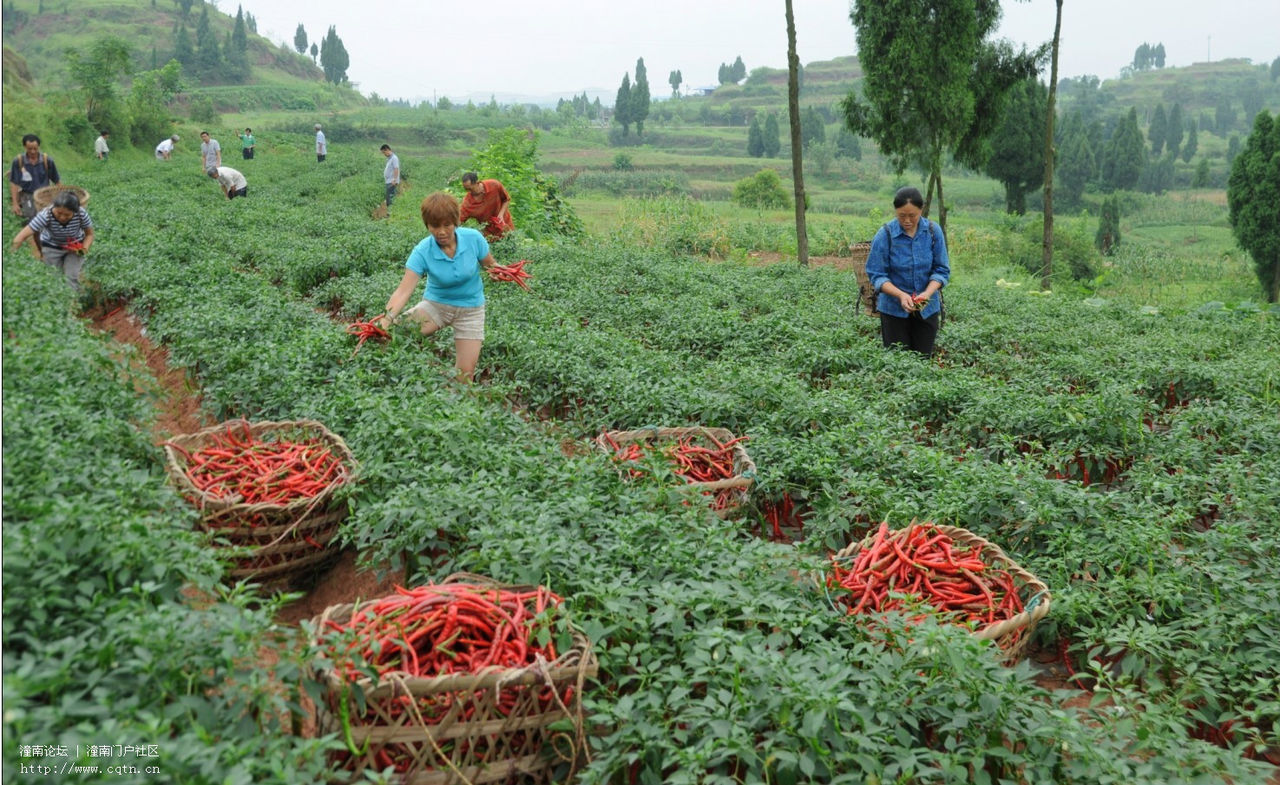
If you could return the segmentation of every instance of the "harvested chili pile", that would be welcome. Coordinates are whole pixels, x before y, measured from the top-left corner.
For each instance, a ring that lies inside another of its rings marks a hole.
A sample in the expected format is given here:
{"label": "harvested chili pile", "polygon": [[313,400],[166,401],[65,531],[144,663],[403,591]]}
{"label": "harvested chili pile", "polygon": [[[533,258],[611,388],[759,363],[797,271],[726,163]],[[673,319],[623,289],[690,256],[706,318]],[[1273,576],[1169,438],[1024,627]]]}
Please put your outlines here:
{"label": "harvested chili pile", "polygon": [[496,280],[514,282],[527,291],[531,290],[526,281],[531,278],[530,274],[523,269],[528,260],[521,260],[509,265],[494,265],[489,271],[490,276]]}
{"label": "harvested chili pile", "polygon": [[958,546],[952,539],[929,524],[913,523],[906,528],[890,533],[887,522],[882,522],[871,544],[856,553],[850,566],[847,560],[834,559],[828,583],[837,603],[844,606],[849,614],[873,613],[887,611],[918,611],[922,602],[959,623],[975,625],[979,629],[1022,613],[1023,605],[1011,572],[984,562],[979,547]]}
{"label": "harvested chili pile", "polygon": [[265,440],[255,437],[246,422],[239,426],[232,424],[223,433],[214,435],[206,446],[189,452],[171,441],[166,443],[186,459],[185,475],[196,488],[204,494],[222,500],[235,500],[247,504],[283,504],[314,497],[336,482],[345,480],[347,473],[339,457],[320,439],[287,440],[282,438]]}
{"label": "harvested chili pile", "polygon": [[[658,452],[666,458],[675,473],[691,483],[707,483],[733,479],[737,474],[735,445],[745,442],[750,437],[742,436],[722,441],[709,434],[703,435],[713,446],[701,443],[701,439],[693,434],[682,436],[672,442],[634,441],[621,445],[606,432],[601,436],[614,452],[613,457],[616,462],[635,464],[651,453]],[[714,492],[712,508],[720,510],[735,504],[741,495],[740,488],[723,488]],[[646,473],[636,465],[626,470],[633,479]]]}
{"label": "harvested chili pile", "polygon": [[372,339],[385,342],[390,336],[387,331],[372,321],[357,321],[347,326],[347,333],[359,337],[358,342],[351,356],[355,355],[367,340]]}

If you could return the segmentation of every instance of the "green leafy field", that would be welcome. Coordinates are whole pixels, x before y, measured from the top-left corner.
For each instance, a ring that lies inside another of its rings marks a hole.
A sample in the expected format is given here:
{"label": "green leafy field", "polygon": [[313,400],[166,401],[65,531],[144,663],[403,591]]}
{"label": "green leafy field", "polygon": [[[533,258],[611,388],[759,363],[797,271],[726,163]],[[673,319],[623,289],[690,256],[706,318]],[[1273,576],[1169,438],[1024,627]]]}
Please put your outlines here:
{"label": "green leafy field", "polygon": [[[1043,297],[993,280],[1012,275],[998,225],[951,220],[956,263],[937,362],[879,348],[875,321],[855,312],[856,286],[849,272],[705,259],[708,226],[736,251],[762,246],[751,215],[709,216],[683,202],[621,202],[615,227],[572,242],[509,241],[494,249],[500,262],[529,258],[533,292],[488,282],[488,336],[474,387],[451,382],[452,340],[399,331],[385,348],[367,345],[355,356],[342,322],[381,310],[418,238],[415,201],[453,172],[456,160],[419,160],[414,190],[380,223],[368,218],[381,195],[380,164],[362,147],[335,146],[320,167],[302,137],[244,165],[251,196],[228,203],[195,167],[143,161],[75,178],[88,189],[99,235],[88,271],[101,301],[126,303],[177,364],[190,367],[215,418],[319,419],[351,445],[364,470],[343,535],[369,563],[413,555],[418,581],[466,569],[505,581],[544,583],[562,595],[597,648],[602,672],[586,699],[595,731],[583,782],[1262,783],[1275,770],[1259,761],[1277,750],[1279,630],[1280,440],[1280,319],[1257,306],[1143,311],[1144,300],[1059,292]],[[75,315],[66,287],[25,254],[7,255],[4,273],[5,761],[17,761],[15,745],[134,735],[161,741],[172,782],[319,782],[318,743],[289,736],[281,683],[297,684],[296,665],[308,656],[294,629],[271,626],[273,607],[234,591],[199,609],[181,591],[189,584],[211,593],[221,574],[180,499],[168,489],[127,371]],[[889,620],[875,631],[839,615],[812,582],[829,555],[883,519],[898,527],[915,517],[964,527],[998,543],[1053,590],[1053,610],[1034,635],[1035,649],[1069,661],[1091,700],[1043,687],[1030,661],[1009,669],[961,628]],[[622,483],[607,457],[586,445],[601,429],[696,424],[744,433],[759,471],[749,512],[728,522],[660,482]],[[788,496],[804,514],[788,541],[771,540],[762,512]]]}

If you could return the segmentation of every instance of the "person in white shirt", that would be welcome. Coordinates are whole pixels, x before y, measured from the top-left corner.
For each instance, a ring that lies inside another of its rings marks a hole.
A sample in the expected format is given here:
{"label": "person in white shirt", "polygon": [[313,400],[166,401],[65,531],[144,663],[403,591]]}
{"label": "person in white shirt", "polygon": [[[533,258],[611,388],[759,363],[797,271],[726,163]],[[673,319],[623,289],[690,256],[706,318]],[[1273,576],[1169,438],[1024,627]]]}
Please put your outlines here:
{"label": "person in white shirt", "polygon": [[315,141],[317,160],[319,162],[325,161],[327,150],[327,146],[325,136],[321,129],[321,125],[318,123],[314,125],[316,132]]}
{"label": "person in white shirt", "polygon": [[155,155],[158,160],[170,160],[176,143],[180,137],[175,134],[159,143],[155,149]]}
{"label": "person in white shirt", "polygon": [[98,160],[105,161],[108,159],[109,149],[107,138],[109,135],[109,131],[104,129],[100,131],[100,135],[95,141],[95,153]]}
{"label": "person in white shirt", "polygon": [[385,202],[388,209],[391,207],[400,181],[400,163],[397,155],[393,153],[389,145],[384,143],[380,149],[382,154],[388,159],[384,168]]}
{"label": "person in white shirt", "polygon": [[229,167],[210,167],[206,173],[210,177],[217,180],[228,200],[238,197],[247,197],[247,182],[242,173]]}

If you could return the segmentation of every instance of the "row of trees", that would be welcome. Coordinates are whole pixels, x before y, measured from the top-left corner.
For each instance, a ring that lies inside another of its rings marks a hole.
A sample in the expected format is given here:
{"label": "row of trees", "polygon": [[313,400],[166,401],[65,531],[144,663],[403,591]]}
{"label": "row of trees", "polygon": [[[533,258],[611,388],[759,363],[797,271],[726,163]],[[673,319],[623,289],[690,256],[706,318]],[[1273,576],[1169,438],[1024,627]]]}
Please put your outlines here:
{"label": "row of trees", "polygon": [[310,54],[314,62],[317,60],[324,73],[325,80],[334,84],[342,84],[348,81],[347,70],[350,64],[349,55],[341,39],[336,33],[335,26],[330,26],[327,33],[318,45],[314,42],[308,42],[308,37],[303,24],[299,23],[295,31],[293,43],[295,50],[300,54]]}
{"label": "row of trees", "polygon": [[732,64],[721,63],[718,70],[718,81],[721,85],[738,83],[747,76],[747,69],[740,55]]}
{"label": "row of trees", "polygon": [[635,81],[633,85],[628,74],[625,74],[616,95],[613,119],[621,125],[624,138],[628,135],[632,122],[636,125],[637,135],[642,135],[644,123],[650,112],[650,94],[646,68],[642,57],[637,60],[635,71]]}
{"label": "row of trees", "polygon": [[207,5],[202,4],[193,39],[187,28],[185,21],[180,21],[175,38],[174,58],[181,64],[187,73],[204,81],[242,83],[248,80],[251,72],[248,50],[248,26],[243,9],[238,7],[233,26],[222,43],[212,27]]}
{"label": "row of trees", "polygon": [[1144,41],[1135,51],[1131,68],[1135,71],[1164,68],[1166,59],[1165,49],[1162,42],[1152,46]]}

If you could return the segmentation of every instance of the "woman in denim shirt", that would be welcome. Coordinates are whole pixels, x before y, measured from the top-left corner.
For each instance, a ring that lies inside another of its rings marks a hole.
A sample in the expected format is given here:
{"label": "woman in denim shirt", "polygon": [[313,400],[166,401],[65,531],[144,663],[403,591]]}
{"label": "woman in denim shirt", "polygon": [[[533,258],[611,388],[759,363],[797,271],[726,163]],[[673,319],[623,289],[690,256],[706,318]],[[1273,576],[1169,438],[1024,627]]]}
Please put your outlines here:
{"label": "woman in denim shirt", "polygon": [[877,309],[880,313],[882,341],[885,347],[900,345],[928,356],[933,353],[940,322],[941,302],[940,290],[949,281],[949,263],[945,237],[939,228],[922,215],[924,201],[921,192],[916,187],[904,187],[897,191],[893,201],[896,218],[881,227],[873,239],[865,269],[877,297]]}

